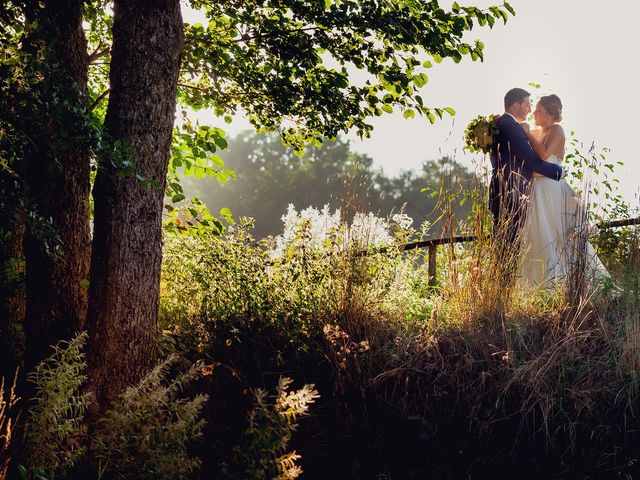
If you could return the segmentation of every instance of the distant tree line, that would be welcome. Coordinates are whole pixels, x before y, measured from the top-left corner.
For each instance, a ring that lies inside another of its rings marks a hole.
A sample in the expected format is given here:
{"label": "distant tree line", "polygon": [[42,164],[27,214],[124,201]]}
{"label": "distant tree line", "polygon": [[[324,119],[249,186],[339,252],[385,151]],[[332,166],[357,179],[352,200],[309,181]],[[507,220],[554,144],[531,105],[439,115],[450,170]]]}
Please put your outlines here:
{"label": "distant tree line", "polygon": [[298,210],[311,206],[320,208],[328,203],[332,209],[341,208],[346,215],[358,212],[373,212],[382,217],[402,211],[414,219],[414,228],[419,229],[424,221],[431,222],[430,233],[440,234],[447,211],[461,221],[470,214],[470,202],[464,202],[465,195],[478,184],[478,179],[470,170],[448,157],[425,161],[414,169],[402,171],[397,176],[387,176],[380,168],[375,168],[371,157],[351,150],[348,142],[341,139],[308,148],[302,156],[296,156],[291,149],[283,145],[278,135],[245,131],[230,141],[229,149],[224,154],[225,165],[236,172],[237,178],[222,184],[205,179],[188,178],[184,187],[188,194],[200,198],[212,212],[228,206],[235,217],[246,216],[255,218],[255,238],[278,234],[282,229],[281,217],[289,204],[294,204]]}

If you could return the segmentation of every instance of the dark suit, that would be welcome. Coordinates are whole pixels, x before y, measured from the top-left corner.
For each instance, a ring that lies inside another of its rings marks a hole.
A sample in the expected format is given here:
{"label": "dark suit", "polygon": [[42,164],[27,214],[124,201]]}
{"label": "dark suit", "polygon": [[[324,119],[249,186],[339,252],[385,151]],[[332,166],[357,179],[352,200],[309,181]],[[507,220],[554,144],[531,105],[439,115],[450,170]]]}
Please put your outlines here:
{"label": "dark suit", "polygon": [[491,155],[492,173],[489,194],[489,207],[494,217],[494,223],[497,227],[499,220],[508,220],[513,226],[513,235],[523,223],[526,212],[527,201],[530,189],[530,182],[534,172],[541,174],[552,179],[559,180],[562,174],[562,168],[555,164],[546,162],[540,159],[533,150],[523,129],[517,121],[510,115],[504,113],[496,123],[500,133],[494,139]]}

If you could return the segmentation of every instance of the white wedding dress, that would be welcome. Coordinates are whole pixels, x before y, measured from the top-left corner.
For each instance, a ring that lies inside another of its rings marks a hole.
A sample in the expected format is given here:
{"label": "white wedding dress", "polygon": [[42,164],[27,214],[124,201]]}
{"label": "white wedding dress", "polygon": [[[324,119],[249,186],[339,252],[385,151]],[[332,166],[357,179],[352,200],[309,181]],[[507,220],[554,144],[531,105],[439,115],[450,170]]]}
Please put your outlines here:
{"label": "white wedding dress", "polygon": [[[593,281],[610,276],[598,257],[593,246],[584,238],[592,229],[587,224],[585,211],[579,197],[565,180],[558,181],[534,173],[531,183],[528,209],[523,230],[522,243],[523,256],[520,271],[520,283],[525,286],[542,289],[553,289],[562,284],[571,272],[572,266],[581,263],[589,279]],[[546,161],[560,165],[562,160],[552,154]]]}

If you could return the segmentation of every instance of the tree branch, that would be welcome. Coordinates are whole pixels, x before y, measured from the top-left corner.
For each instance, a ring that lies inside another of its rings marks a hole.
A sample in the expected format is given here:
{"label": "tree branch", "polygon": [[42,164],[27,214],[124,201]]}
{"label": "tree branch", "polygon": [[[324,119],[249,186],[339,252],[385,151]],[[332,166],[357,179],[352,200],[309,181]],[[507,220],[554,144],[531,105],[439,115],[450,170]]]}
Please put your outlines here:
{"label": "tree branch", "polygon": [[104,98],[110,93],[110,89],[107,89],[98,96],[89,108],[88,111],[89,112],[93,111]]}
{"label": "tree branch", "polygon": [[110,47],[108,47],[102,50],[99,50],[103,47],[101,42],[96,49],[89,55],[88,59],[90,64],[102,57],[110,53]]}

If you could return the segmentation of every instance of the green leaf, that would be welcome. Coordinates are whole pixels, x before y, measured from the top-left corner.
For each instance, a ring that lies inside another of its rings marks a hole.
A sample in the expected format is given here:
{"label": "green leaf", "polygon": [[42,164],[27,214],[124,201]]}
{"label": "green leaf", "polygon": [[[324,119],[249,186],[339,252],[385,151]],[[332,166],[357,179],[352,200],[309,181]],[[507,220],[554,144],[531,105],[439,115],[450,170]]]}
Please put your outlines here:
{"label": "green leaf", "polygon": [[212,222],[213,225],[212,226],[219,232],[225,231],[224,230],[224,225],[217,219],[213,219]]}
{"label": "green leaf", "polygon": [[451,107],[444,107],[443,110],[447,112],[449,115],[454,116],[456,115],[456,110]]}
{"label": "green leaf", "polygon": [[417,87],[421,88],[422,87],[427,83],[428,83],[428,77],[425,73],[421,73],[418,75],[414,76],[414,83],[415,83]]}
{"label": "green leaf", "polygon": [[223,150],[227,148],[228,146],[228,142],[222,137],[215,137],[214,140],[215,144],[221,149]]}
{"label": "green leaf", "polygon": [[223,167],[224,165],[224,161],[220,156],[216,155],[213,155],[209,156],[209,158],[213,163],[216,167]]}
{"label": "green leaf", "polygon": [[186,160],[184,163],[184,172],[185,176],[192,176],[194,172],[194,170],[193,163],[190,161]]}
{"label": "green leaf", "polygon": [[220,171],[216,171],[214,176],[215,176],[216,181],[217,181],[220,183],[225,183],[229,180],[229,176],[224,173],[225,172]]}
{"label": "green leaf", "polygon": [[384,103],[381,107],[381,109],[385,112],[390,114],[393,113],[393,109],[391,105],[385,104]]}
{"label": "green leaf", "polygon": [[223,168],[222,170],[221,168],[222,173],[223,173],[229,177],[235,179],[237,178],[237,175],[235,171],[227,168]]}
{"label": "green leaf", "polygon": [[503,4],[504,8],[508,10],[511,15],[515,16],[516,14],[515,10],[513,8],[509,3],[505,2]]}
{"label": "green leaf", "polygon": [[415,118],[415,112],[411,109],[407,109],[409,110],[405,110],[403,114],[404,118],[407,119],[411,118],[411,119]]}

